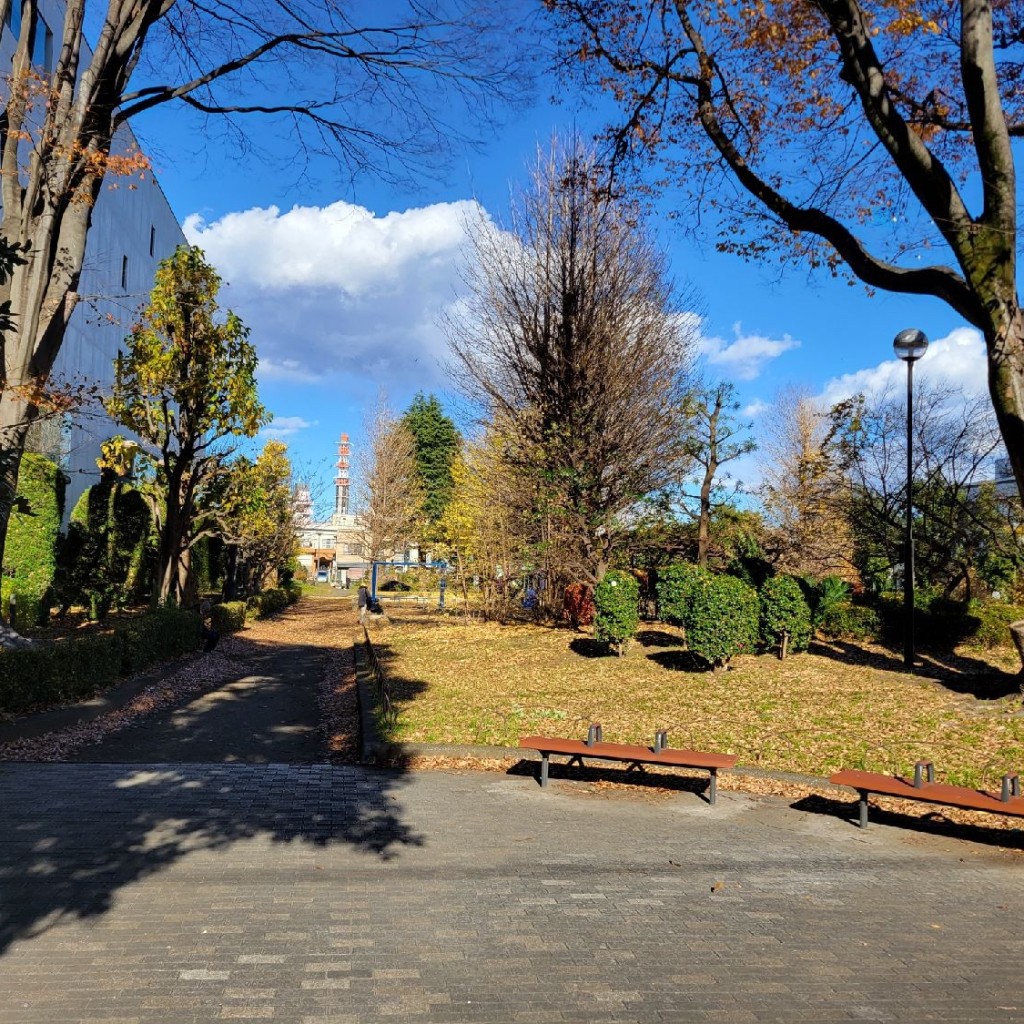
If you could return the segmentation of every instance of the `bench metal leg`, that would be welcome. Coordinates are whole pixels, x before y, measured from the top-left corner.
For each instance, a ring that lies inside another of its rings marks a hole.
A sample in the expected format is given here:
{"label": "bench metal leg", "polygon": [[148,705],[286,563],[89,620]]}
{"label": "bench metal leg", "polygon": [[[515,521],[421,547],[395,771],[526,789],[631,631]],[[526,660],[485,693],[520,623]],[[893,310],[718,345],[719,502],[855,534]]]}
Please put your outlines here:
{"label": "bench metal leg", "polygon": [[716,801],[717,789],[717,768],[711,768],[710,771],[709,798],[709,804],[714,805]]}
{"label": "bench metal leg", "polygon": [[859,827],[866,828],[868,824],[868,795],[867,791],[859,791],[860,800],[859,801]]}
{"label": "bench metal leg", "polygon": [[540,784],[542,788],[546,787],[548,783],[549,771],[549,755],[543,752],[542,756],[540,772]]}

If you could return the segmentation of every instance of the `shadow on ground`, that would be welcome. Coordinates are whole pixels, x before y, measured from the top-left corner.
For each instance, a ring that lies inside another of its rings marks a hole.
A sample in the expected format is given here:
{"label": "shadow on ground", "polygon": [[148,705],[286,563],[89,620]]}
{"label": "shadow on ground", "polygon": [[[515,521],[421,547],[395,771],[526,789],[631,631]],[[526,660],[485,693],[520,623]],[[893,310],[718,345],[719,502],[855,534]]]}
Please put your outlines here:
{"label": "shadow on ground", "polygon": [[[675,773],[657,773],[644,770],[640,767],[632,769],[603,766],[580,766],[551,760],[549,764],[549,779],[554,782],[569,781],[593,785],[598,788],[607,788],[609,784],[627,786],[631,789],[654,790],[696,794],[707,803],[710,781],[707,776],[688,776]],[[510,767],[505,774],[514,776],[535,778],[538,782],[539,761],[523,759]]]}
{"label": "shadow on ground", "polygon": [[[906,814],[888,810],[870,803],[868,830],[874,825],[895,827],[910,832],[939,836],[997,847],[1024,851],[1024,827],[997,828],[980,824],[966,824],[951,820],[939,806],[923,815]],[[858,831],[858,798],[844,800],[812,795],[800,799],[789,805],[794,809],[809,813],[845,819],[851,829]]]}
{"label": "shadow on ground", "polygon": [[[980,700],[997,700],[1021,692],[1022,678],[1019,674],[1005,672],[982,659],[958,652],[929,650],[917,651],[918,666],[914,674],[922,680],[934,681],[949,691],[972,696]],[[903,672],[903,652],[875,646],[868,647],[851,641],[815,641],[810,648],[811,653],[846,664],[871,667],[886,671]]]}
{"label": "shadow on ground", "polygon": [[234,844],[261,838],[284,844],[304,844],[314,849],[344,843],[377,858],[394,858],[405,847],[422,845],[424,840],[404,823],[398,797],[407,776],[403,770],[369,772],[355,767],[274,765],[134,766],[44,764],[8,764],[0,769],[0,953],[17,940],[30,939],[69,918],[94,918],[109,911],[121,889],[200,851],[226,850]]}

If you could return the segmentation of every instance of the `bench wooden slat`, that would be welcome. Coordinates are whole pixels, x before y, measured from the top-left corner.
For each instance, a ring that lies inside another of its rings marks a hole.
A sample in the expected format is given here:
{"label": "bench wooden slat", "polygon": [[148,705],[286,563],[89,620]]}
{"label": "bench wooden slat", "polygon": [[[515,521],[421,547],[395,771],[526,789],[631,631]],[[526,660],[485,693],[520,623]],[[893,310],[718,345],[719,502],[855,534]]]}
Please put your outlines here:
{"label": "bench wooden slat", "polygon": [[[851,787],[863,794],[872,793],[1006,815],[1024,817],[1024,796],[1015,796],[1004,802],[998,795],[942,783],[923,783],[920,787],[902,778],[863,771],[846,769],[835,773],[828,779],[833,784]],[[866,825],[865,799],[862,795],[861,823]]]}
{"label": "bench wooden slat", "polygon": [[549,757],[553,754],[580,760],[581,765],[583,758],[620,761],[629,764],[658,764],[707,770],[710,774],[709,803],[715,804],[717,789],[717,771],[722,768],[733,768],[738,758],[733,755],[668,748],[657,751],[650,747],[601,741],[590,744],[584,741],[561,738],[534,736],[520,738],[519,748],[535,750],[541,754],[540,782],[542,787],[547,785]]}
{"label": "bench wooden slat", "polygon": [[673,748],[666,748],[656,754],[651,747],[616,743],[599,742],[589,746],[585,741],[560,738],[534,736],[521,738],[519,744],[520,748],[528,749],[574,757],[579,756],[600,759],[631,761],[706,769],[715,768],[733,768],[737,762],[738,756]]}

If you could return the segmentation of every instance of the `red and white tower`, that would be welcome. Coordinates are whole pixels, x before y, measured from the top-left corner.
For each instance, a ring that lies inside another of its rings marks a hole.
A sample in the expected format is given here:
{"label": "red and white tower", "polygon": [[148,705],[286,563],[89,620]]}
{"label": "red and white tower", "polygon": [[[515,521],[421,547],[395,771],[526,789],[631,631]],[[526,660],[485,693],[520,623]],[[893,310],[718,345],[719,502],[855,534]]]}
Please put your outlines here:
{"label": "red and white tower", "polygon": [[335,479],[335,514],[347,516],[350,510],[350,501],[349,497],[350,485],[349,474],[350,456],[349,435],[342,433],[340,437],[338,448],[337,473]]}

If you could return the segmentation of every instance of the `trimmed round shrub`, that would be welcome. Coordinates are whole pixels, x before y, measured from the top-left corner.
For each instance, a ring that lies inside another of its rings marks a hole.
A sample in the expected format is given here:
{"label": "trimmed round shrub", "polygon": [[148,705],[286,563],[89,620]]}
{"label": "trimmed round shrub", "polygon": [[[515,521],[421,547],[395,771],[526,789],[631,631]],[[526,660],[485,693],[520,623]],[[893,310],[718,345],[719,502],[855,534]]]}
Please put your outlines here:
{"label": "trimmed round shrub", "polygon": [[758,640],[759,603],[756,591],[746,583],[734,577],[723,575],[712,575],[705,584],[692,591],[684,624],[688,649],[715,668],[723,667],[734,656],[741,653],[752,653]]}
{"label": "trimmed round shrub", "polygon": [[246,602],[240,601],[224,602],[211,606],[211,627],[221,634],[226,634],[236,632],[242,629],[245,625],[247,609]]}
{"label": "trimmed round shrub", "polygon": [[630,574],[617,570],[609,570],[594,591],[595,621],[595,637],[600,641],[607,643],[622,654],[628,641],[634,636],[639,624],[638,602],[639,596],[637,580]]}
{"label": "trimmed round shrub", "polygon": [[787,650],[794,652],[807,650],[812,634],[811,613],[801,587],[797,580],[790,576],[777,576],[769,579],[763,584],[759,594],[760,612],[760,635],[762,644],[768,647],[781,646],[783,635],[788,634]]}
{"label": "trimmed round shrub", "polygon": [[578,582],[567,585],[565,589],[563,603],[563,614],[567,621],[575,628],[592,625],[595,617],[595,608],[593,594],[593,588],[589,583]]}
{"label": "trimmed round shrub", "polygon": [[696,589],[703,587],[711,580],[712,574],[706,569],[690,563],[676,563],[658,571],[657,591],[659,614],[662,620],[677,625],[684,625],[691,598]]}

